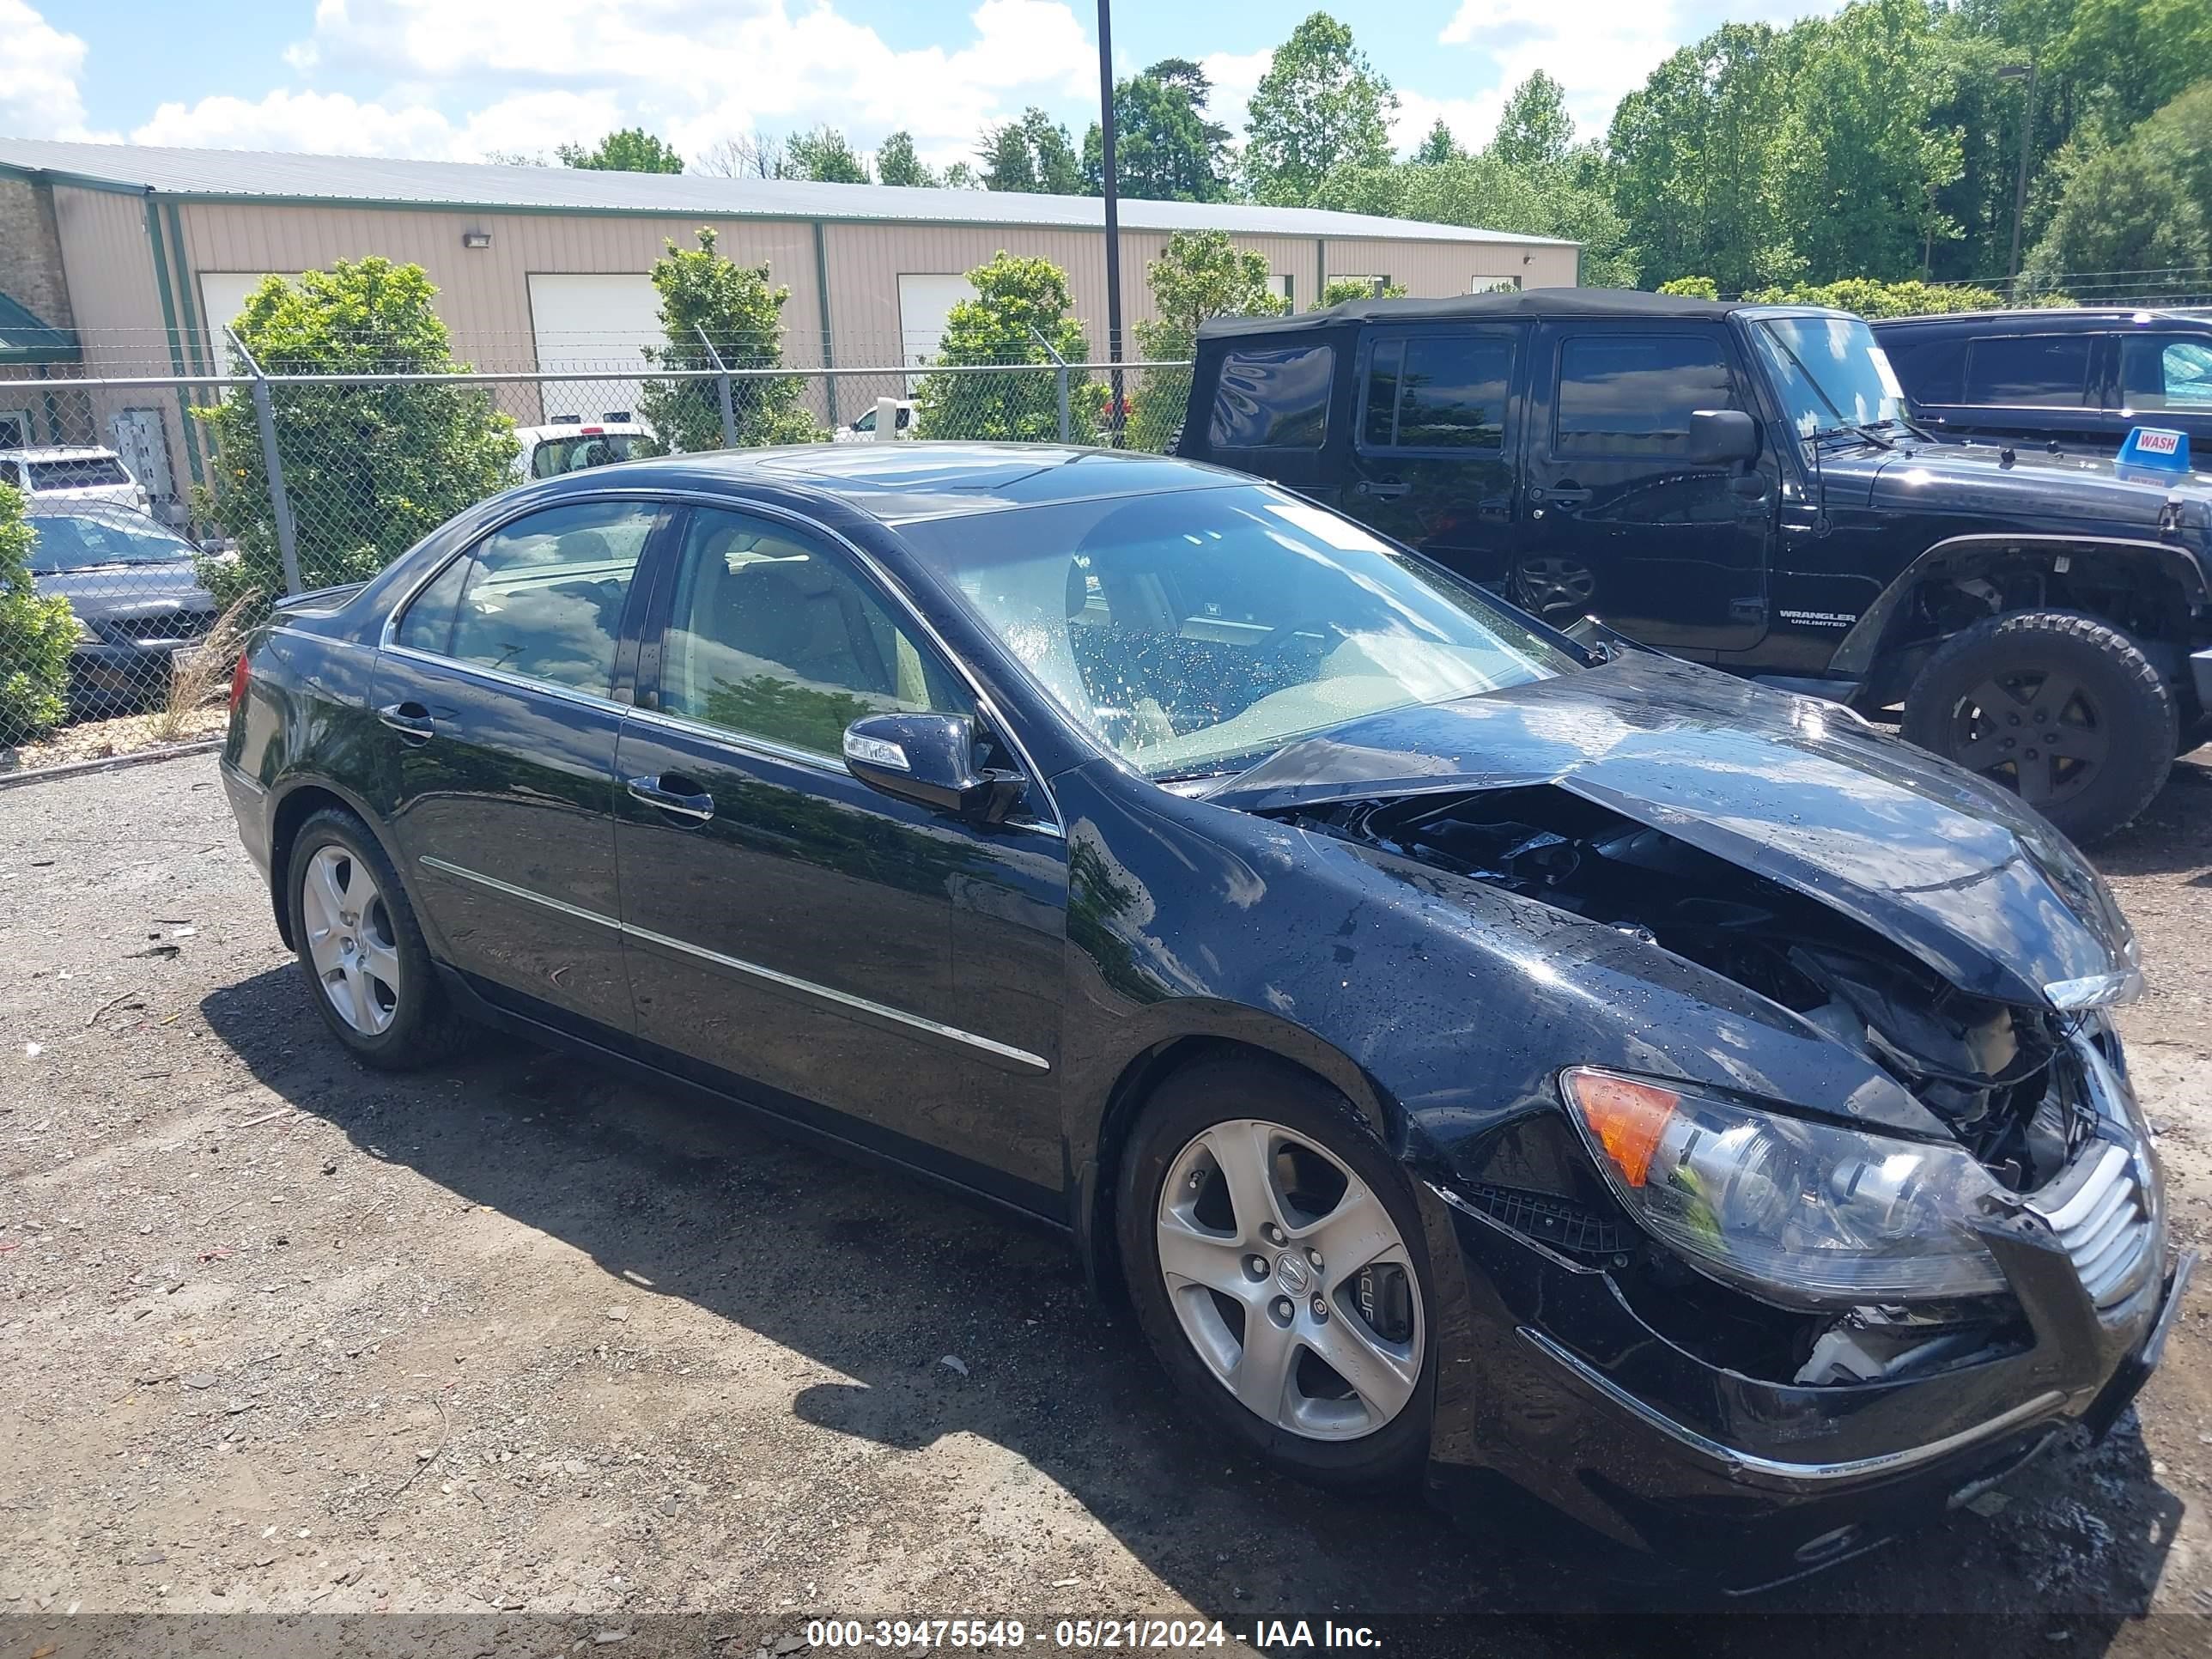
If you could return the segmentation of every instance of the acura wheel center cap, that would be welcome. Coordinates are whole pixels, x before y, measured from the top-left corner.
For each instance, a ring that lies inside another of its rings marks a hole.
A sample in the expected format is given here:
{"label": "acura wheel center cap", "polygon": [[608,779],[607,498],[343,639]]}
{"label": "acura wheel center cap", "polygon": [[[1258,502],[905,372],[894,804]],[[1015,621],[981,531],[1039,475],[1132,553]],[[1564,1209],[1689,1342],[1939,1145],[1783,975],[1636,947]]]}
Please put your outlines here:
{"label": "acura wheel center cap", "polygon": [[1285,1253],[1278,1260],[1275,1276],[1282,1290],[1293,1297],[1303,1297],[1310,1286],[1311,1275],[1306,1263],[1296,1253]]}

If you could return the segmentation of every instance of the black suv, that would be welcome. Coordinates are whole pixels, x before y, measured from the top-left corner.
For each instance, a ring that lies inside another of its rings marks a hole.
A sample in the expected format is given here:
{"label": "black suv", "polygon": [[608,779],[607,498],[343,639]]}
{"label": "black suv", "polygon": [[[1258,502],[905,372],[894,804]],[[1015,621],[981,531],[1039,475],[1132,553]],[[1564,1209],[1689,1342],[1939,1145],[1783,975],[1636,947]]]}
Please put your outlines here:
{"label": "black suv", "polygon": [[2127,308],[2066,308],[1945,315],[1880,321],[1870,325],[1922,423],[1943,435],[2045,446],[2110,457],[2133,426],[2148,425],[2186,431],[2197,459],[2212,457],[2212,314]]}
{"label": "black suv", "polygon": [[2153,799],[2178,751],[2201,740],[2212,697],[2212,488],[2199,477],[2121,470],[2108,461],[1935,441],[1919,426],[1863,319],[1832,310],[1711,302],[1617,290],[1553,289],[1437,301],[1364,301],[1288,319],[1220,319],[1203,325],[1180,453],[1263,476],[1344,511],[1557,623],[1592,613],[1635,641],[1870,714],[1900,705],[1908,738],[2014,788],[2071,836],[2087,841],[2126,823]]}

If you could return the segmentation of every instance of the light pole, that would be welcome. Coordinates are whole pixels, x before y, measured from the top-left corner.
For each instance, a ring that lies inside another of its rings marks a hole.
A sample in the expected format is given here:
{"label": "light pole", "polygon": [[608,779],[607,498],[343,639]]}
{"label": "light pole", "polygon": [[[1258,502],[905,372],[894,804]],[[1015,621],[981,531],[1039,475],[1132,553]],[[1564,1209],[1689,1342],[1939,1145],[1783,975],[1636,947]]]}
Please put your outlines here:
{"label": "light pole", "polygon": [[1110,33],[1110,0],[1097,0],[1098,45],[1101,94],[1101,148],[1109,362],[1112,364],[1109,423],[1113,447],[1120,447],[1125,419],[1121,360],[1121,310],[1118,235],[1118,194],[1115,154],[1115,118]]}
{"label": "light pole", "polygon": [[2000,81],[2022,80],[2025,83],[2014,194],[2014,206],[2008,272],[2016,291],[2021,266],[2021,246],[2035,100],[2037,67],[2033,58],[2027,64],[2001,65],[1995,73]]}

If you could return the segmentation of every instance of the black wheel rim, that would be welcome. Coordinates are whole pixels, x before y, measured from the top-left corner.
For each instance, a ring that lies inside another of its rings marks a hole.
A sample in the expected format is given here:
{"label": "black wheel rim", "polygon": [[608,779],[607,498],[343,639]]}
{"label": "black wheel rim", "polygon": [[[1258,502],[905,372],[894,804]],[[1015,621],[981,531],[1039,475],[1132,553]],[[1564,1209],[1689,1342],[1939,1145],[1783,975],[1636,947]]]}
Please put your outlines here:
{"label": "black wheel rim", "polygon": [[2045,810],[2072,800],[2089,788],[2108,757],[2112,734],[2100,705],[2077,677],[2057,667],[2031,667],[1987,677],[1960,696],[1951,712],[1947,753],[1955,763],[2009,787],[2032,805]]}
{"label": "black wheel rim", "polygon": [[1586,609],[1594,594],[1595,580],[1587,566],[1569,558],[1547,557],[1522,560],[1515,570],[1516,585],[1523,607],[1540,615],[1561,608]]}

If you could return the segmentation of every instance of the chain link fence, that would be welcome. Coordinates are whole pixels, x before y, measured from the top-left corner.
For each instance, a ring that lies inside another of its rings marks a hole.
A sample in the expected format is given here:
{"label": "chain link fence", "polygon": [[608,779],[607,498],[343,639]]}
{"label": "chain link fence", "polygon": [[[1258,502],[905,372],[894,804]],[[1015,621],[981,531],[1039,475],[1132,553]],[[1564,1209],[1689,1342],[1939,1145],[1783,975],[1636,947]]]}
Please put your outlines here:
{"label": "chain link fence", "polygon": [[[231,670],[242,637],[279,594],[368,579],[455,513],[530,481],[647,456],[793,443],[857,444],[943,438],[1167,450],[1179,428],[1191,374],[1188,363],[1058,362],[1040,342],[981,364],[747,368],[744,342],[704,342],[690,361],[570,357],[561,369],[480,368],[456,374],[308,373],[250,358],[230,341],[204,374],[106,372],[1,380],[0,483],[15,486],[28,538],[27,579],[0,579],[0,774],[18,773],[191,742],[221,732]],[[5,562],[7,503],[0,500],[0,568]]]}

